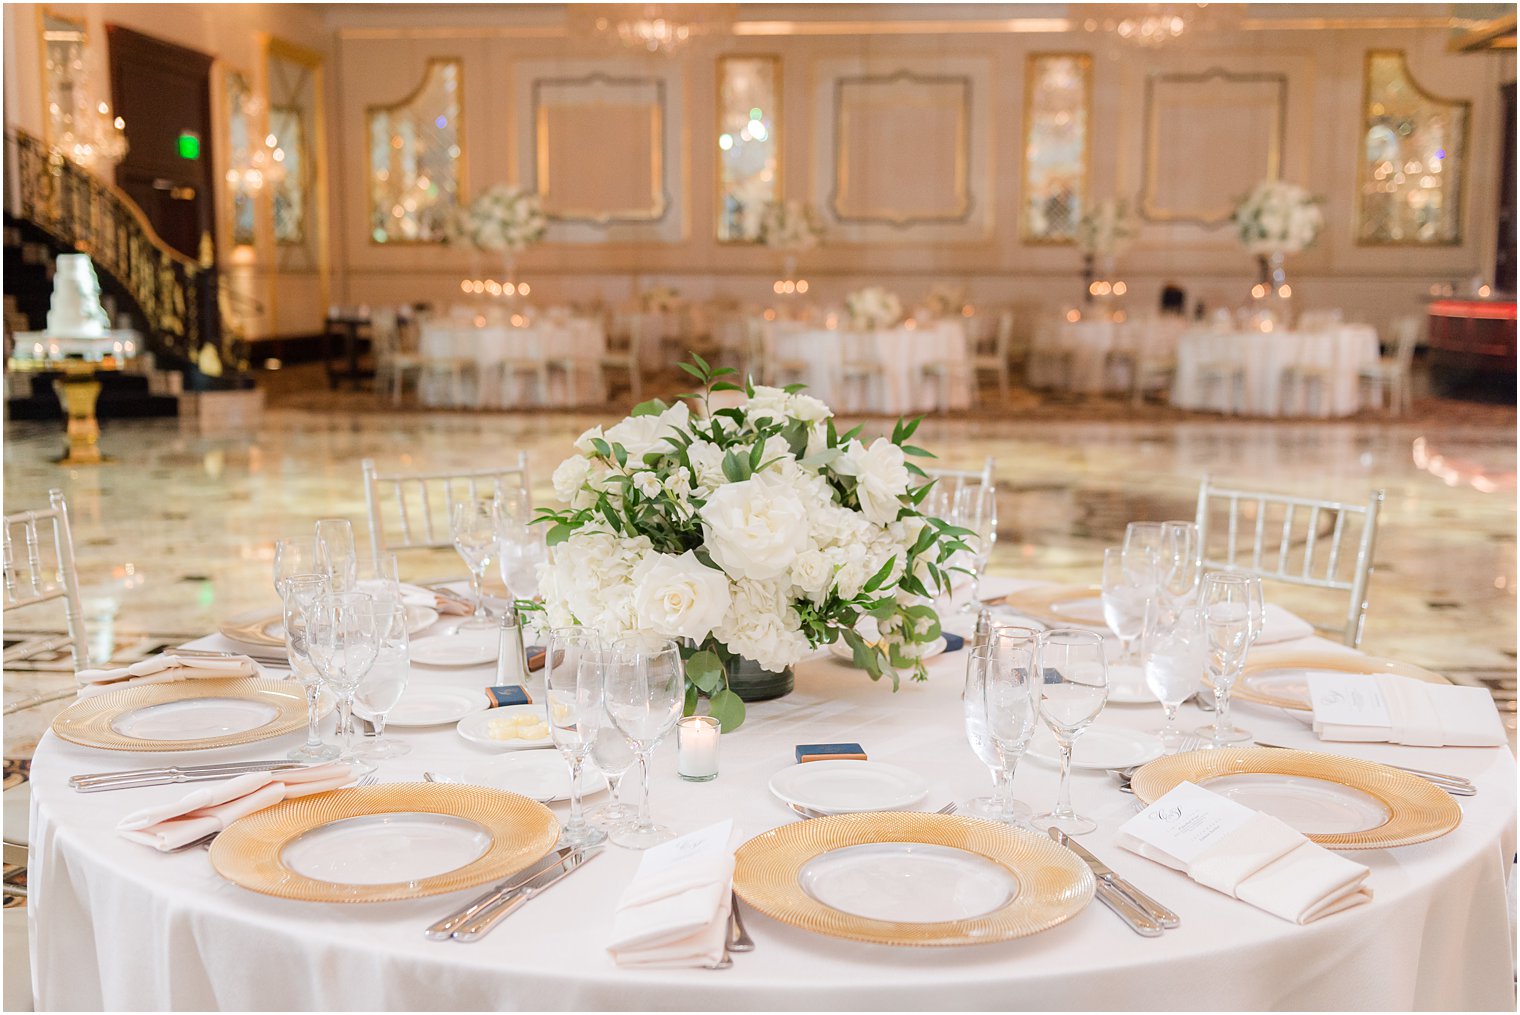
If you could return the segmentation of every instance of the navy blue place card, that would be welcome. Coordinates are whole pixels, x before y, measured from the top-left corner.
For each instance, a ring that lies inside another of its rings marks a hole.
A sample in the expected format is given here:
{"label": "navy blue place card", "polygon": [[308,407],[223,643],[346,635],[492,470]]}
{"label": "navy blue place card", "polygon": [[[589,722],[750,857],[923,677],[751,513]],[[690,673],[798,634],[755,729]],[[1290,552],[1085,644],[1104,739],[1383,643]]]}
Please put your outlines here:
{"label": "navy blue place card", "polygon": [[796,763],[824,760],[867,760],[867,756],[860,743],[847,742],[840,743],[798,745],[795,750]]}
{"label": "navy blue place card", "polygon": [[959,635],[948,632],[942,632],[942,636],[946,643],[946,653],[955,652],[960,650],[966,645],[966,639]]}
{"label": "navy blue place card", "polygon": [[532,698],[524,687],[520,685],[503,685],[501,686],[490,686],[485,689],[488,701],[488,708],[494,708],[512,705],[532,704]]}

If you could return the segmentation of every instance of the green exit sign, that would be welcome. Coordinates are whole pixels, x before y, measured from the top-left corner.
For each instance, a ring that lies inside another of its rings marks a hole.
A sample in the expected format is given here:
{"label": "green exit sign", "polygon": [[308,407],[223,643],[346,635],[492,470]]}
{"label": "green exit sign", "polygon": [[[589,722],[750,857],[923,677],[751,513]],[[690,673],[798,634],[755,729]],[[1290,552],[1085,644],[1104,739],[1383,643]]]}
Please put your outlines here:
{"label": "green exit sign", "polygon": [[178,152],[181,157],[188,160],[194,160],[200,158],[201,142],[198,134],[186,131],[180,133],[178,139]]}

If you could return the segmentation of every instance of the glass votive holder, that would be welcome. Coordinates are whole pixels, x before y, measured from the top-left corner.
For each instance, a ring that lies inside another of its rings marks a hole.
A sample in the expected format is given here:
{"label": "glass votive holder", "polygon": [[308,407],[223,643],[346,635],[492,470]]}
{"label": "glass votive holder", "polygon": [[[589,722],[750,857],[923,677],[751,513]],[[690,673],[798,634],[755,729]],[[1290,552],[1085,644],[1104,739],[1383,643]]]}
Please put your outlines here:
{"label": "glass votive holder", "polygon": [[710,716],[695,715],[682,718],[677,722],[678,773],[682,779],[695,782],[706,782],[716,778],[718,773],[718,752],[721,729],[720,723]]}

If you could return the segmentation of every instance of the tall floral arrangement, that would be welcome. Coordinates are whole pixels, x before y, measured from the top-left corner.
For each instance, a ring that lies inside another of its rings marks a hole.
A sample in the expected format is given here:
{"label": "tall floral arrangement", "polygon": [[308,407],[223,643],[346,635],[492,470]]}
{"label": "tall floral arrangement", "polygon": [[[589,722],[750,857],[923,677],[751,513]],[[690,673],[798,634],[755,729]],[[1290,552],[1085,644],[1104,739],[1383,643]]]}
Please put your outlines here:
{"label": "tall floral arrangement", "polygon": [[934,316],[942,318],[960,315],[968,300],[967,290],[965,286],[946,283],[935,283],[929,290],[925,300],[926,307]]}
{"label": "tall floral arrangement", "polygon": [[782,201],[769,200],[763,205],[759,220],[758,239],[769,248],[795,254],[809,251],[817,247],[824,239],[825,229],[821,216],[810,206],[796,200]]}
{"label": "tall floral arrangement", "polygon": [[[864,441],[859,427],[840,433],[826,404],[799,391],[734,383],[731,368],[714,369],[696,355],[681,365],[703,388],[670,406],[658,399],[642,404],[620,423],[587,431],[553,474],[554,491],[565,507],[542,512],[555,558],[540,568],[544,605],[551,625],[583,624],[605,638],[644,636],[675,639],[684,644],[687,715],[706,697],[709,711],[729,731],[743,722],[745,704],[729,685],[729,677],[741,657],[775,672],[792,666],[817,646],[843,639],[873,680],[887,674],[896,688],[901,671],[924,680],[923,653],[941,634],[931,599],[949,587],[948,568],[968,533],[919,510],[933,483],[912,459],[933,456],[909,443],[919,421],[899,421],[890,436]],[[711,393],[740,392],[744,400],[735,407],[713,409]],[[881,639],[869,644],[855,628],[867,615],[875,620]]]}
{"label": "tall floral arrangement", "polygon": [[455,214],[449,231],[452,241],[468,243],[480,250],[507,253],[522,251],[542,240],[547,228],[547,221],[538,194],[509,184],[496,184],[484,191]]}
{"label": "tall floral arrangement", "polygon": [[862,330],[891,327],[902,318],[903,310],[899,297],[894,293],[878,286],[872,286],[850,293],[845,300],[846,314],[852,328]]}
{"label": "tall floral arrangement", "polygon": [[1126,200],[1110,198],[1097,203],[1081,216],[1076,226],[1075,235],[1076,246],[1082,254],[1095,257],[1114,257],[1126,251],[1138,237],[1138,221]]}
{"label": "tall floral arrangement", "polygon": [[1314,243],[1323,225],[1323,215],[1318,199],[1302,187],[1282,181],[1262,181],[1237,206],[1232,217],[1242,244],[1253,254],[1270,256],[1298,253]]}

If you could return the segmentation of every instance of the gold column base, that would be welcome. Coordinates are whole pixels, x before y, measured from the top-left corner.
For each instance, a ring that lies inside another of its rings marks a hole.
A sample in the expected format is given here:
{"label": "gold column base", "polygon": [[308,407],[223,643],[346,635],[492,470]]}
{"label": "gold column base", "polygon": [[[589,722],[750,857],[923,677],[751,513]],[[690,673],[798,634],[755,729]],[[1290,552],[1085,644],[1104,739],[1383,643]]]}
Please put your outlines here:
{"label": "gold column base", "polygon": [[96,413],[97,401],[102,389],[102,383],[91,373],[56,379],[53,383],[54,390],[67,416],[67,444],[65,454],[55,461],[60,465],[69,466],[101,464],[110,460],[98,448],[100,429]]}

